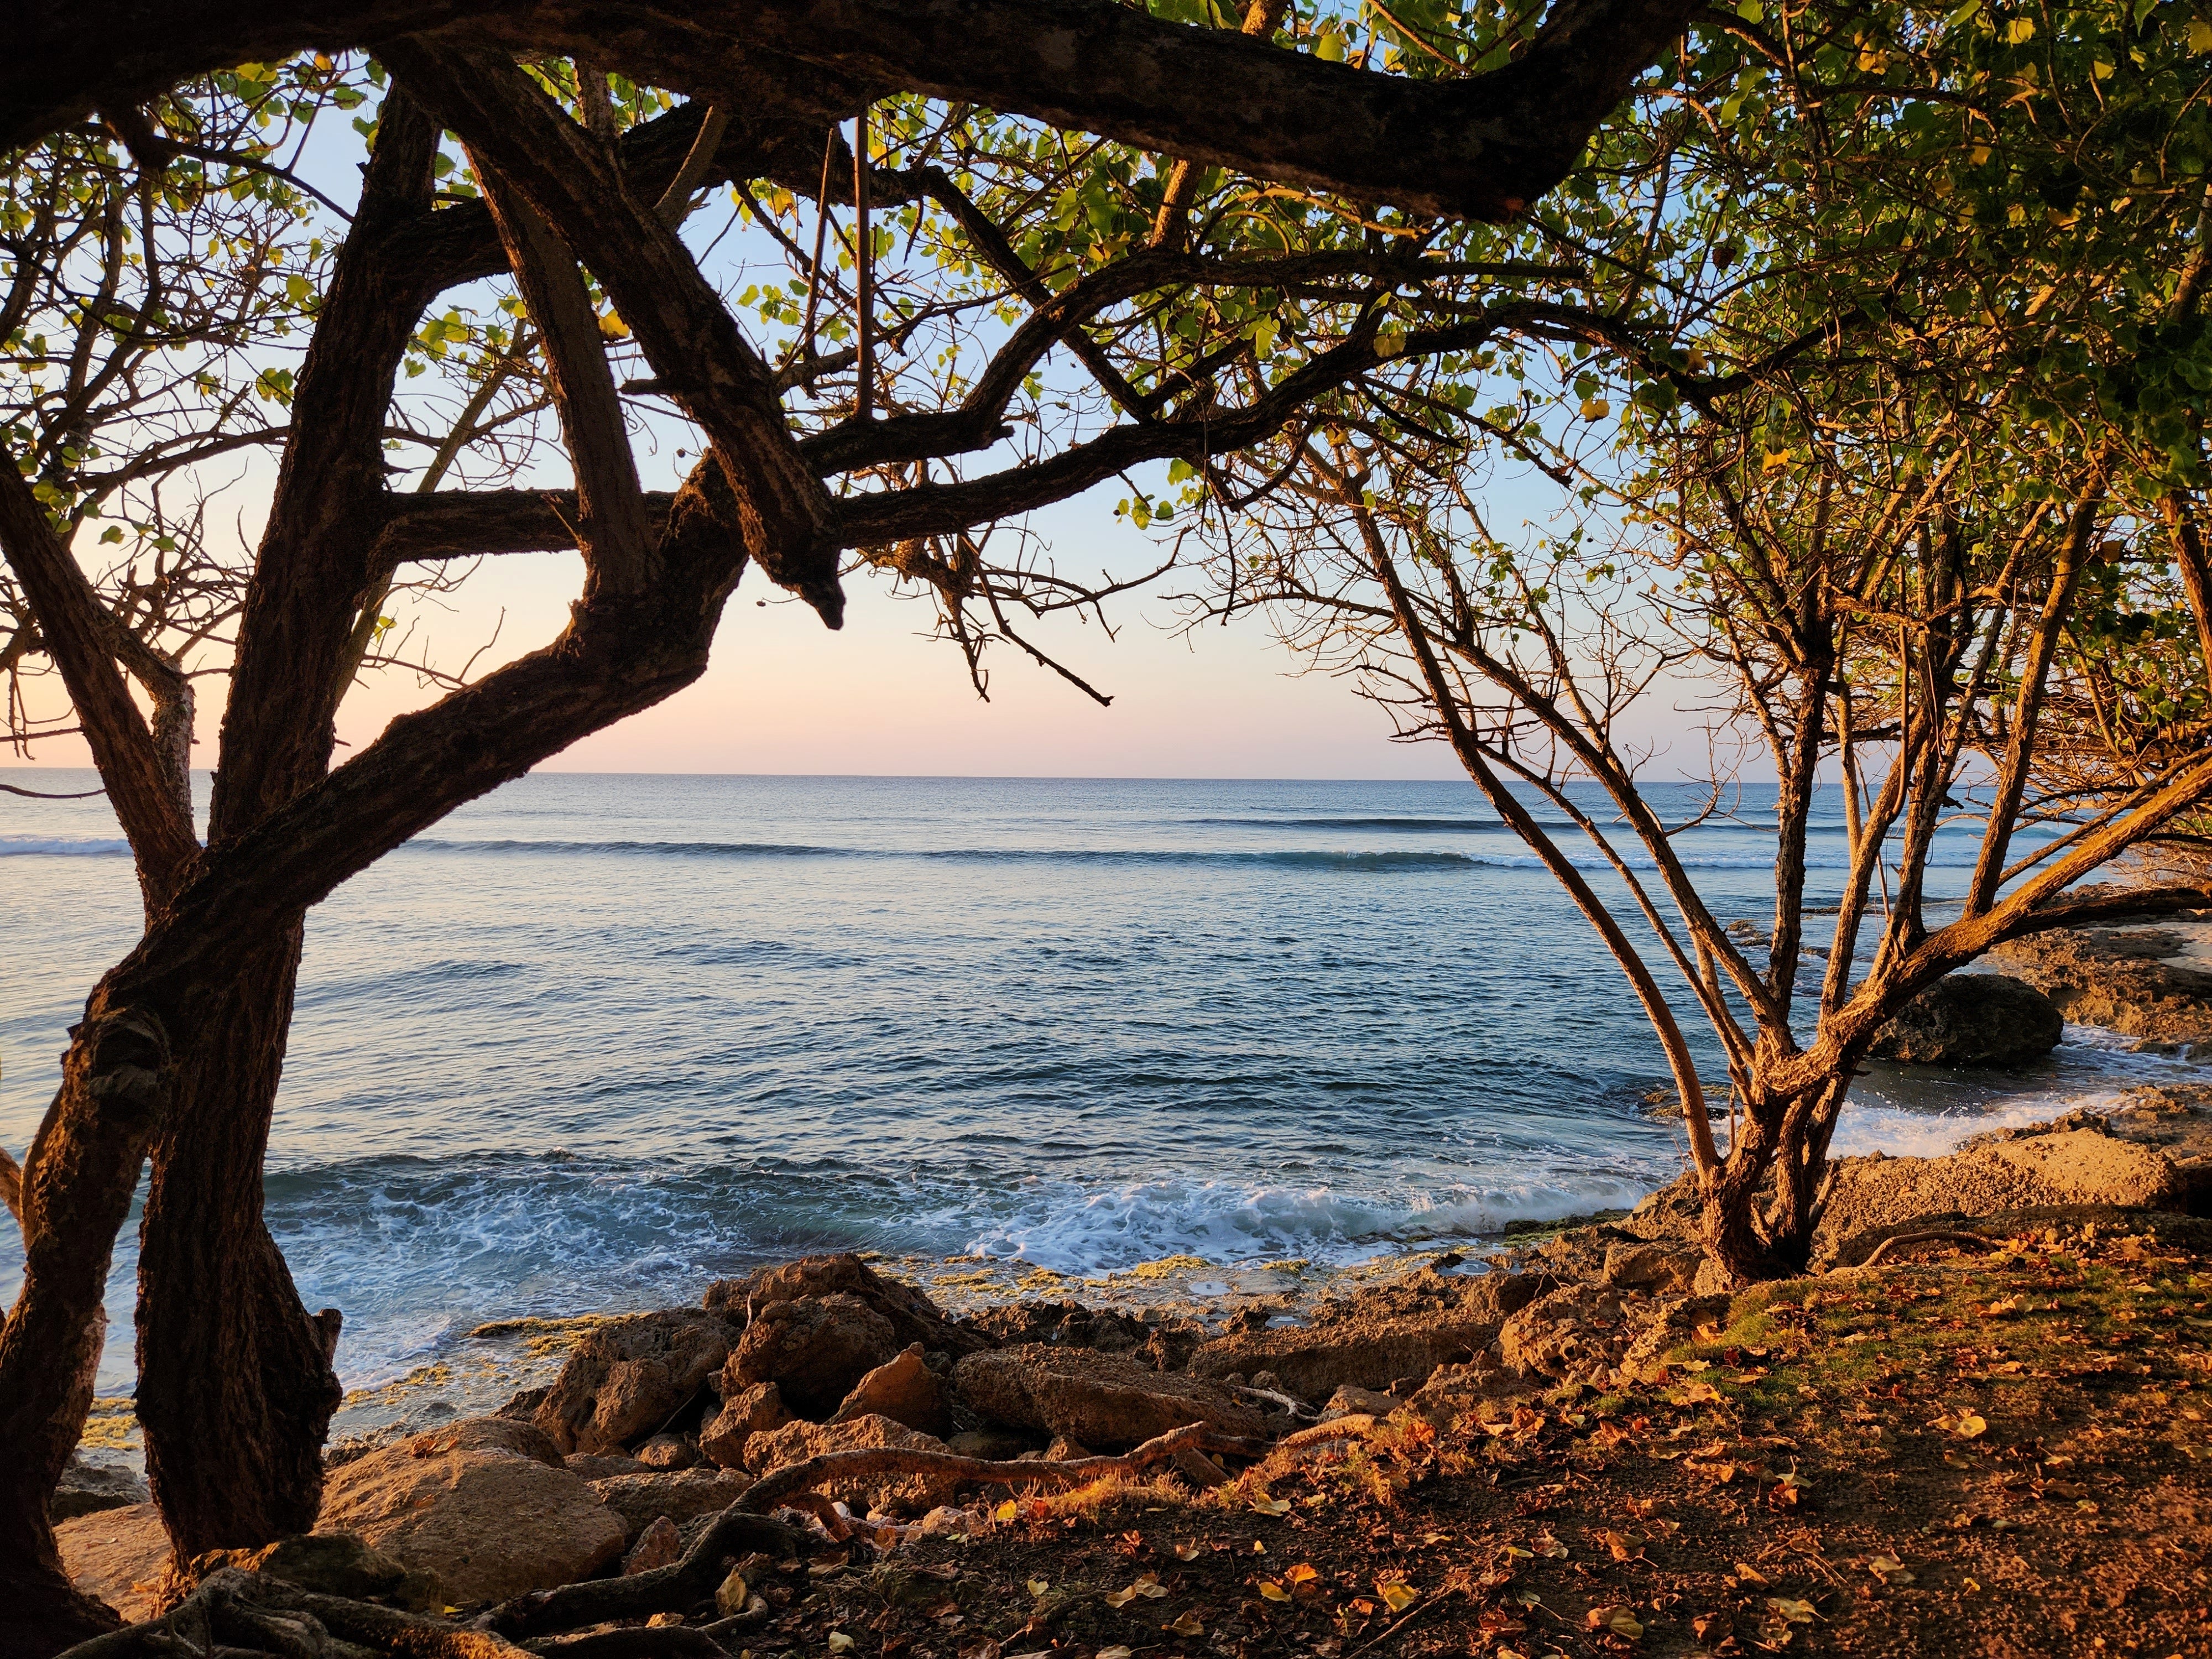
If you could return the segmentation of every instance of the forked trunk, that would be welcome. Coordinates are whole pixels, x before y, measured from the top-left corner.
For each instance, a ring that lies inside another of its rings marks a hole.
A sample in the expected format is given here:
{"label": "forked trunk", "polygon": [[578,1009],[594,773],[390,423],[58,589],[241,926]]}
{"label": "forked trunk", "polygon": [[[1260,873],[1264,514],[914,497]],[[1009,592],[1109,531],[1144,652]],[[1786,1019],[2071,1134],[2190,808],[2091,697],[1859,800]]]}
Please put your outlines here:
{"label": "forked trunk", "polygon": [[1828,1169],[1826,1152],[1851,1074],[1848,1063],[1838,1073],[1797,1096],[1753,1101],[1728,1158],[1704,1190],[1702,1227],[1706,1253],[1731,1286],[1802,1273],[1809,1260]]}
{"label": "forked trunk", "polygon": [[263,1162],[291,1015],[301,937],[298,924],[252,957],[178,1060],[174,1110],[168,1130],[156,1144],[142,1237],[138,1310],[139,1416],[145,1432],[149,1480],[180,1560],[211,1549],[249,1547],[313,1529],[320,1504],[322,1438],[342,1394],[330,1364],[337,1334],[335,1312],[312,1317],[301,1304],[281,1253],[263,1222]]}

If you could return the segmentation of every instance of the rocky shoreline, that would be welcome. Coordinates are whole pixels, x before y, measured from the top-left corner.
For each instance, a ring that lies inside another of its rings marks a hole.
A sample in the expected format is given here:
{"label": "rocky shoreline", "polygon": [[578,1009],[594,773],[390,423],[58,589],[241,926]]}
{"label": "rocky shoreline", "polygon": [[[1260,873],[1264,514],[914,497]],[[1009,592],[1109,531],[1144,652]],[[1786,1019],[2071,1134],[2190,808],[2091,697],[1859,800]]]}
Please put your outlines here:
{"label": "rocky shoreline", "polygon": [[[696,1563],[732,1514],[769,1509],[847,1561],[1003,1536],[1006,1526],[1137,1507],[1149,1514],[1258,1492],[1320,1459],[1368,1459],[1407,1436],[1484,1440],[1550,1411],[1574,1429],[1650,1389],[1711,1368],[1696,1355],[1742,1317],[1742,1299],[1720,1293],[1697,1245],[1695,1192],[1686,1177],[1634,1209],[1473,1261],[1445,1253],[1319,1285],[1294,1261],[1245,1270],[1231,1290],[1221,1270],[1193,1261],[1165,1266],[1119,1295],[1075,1299],[1031,1275],[1018,1299],[959,1310],[890,1269],[850,1255],[811,1257],[710,1285],[697,1306],[601,1319],[514,1322],[484,1333],[516,1341],[547,1380],[517,1390],[501,1406],[425,1430],[400,1414],[331,1448],[319,1540],[167,1573],[167,1539],[128,1473],[81,1469],[57,1504],[58,1533],[73,1577],[132,1618],[148,1617],[209,1574],[245,1568],[400,1607],[500,1620],[562,1587],[691,1573],[650,1628],[719,1628],[787,1632],[793,1599],[734,1556],[702,1597]],[[1807,1284],[1846,1285],[2008,1237],[2169,1237],[2212,1209],[2212,1085],[2133,1090],[2114,1107],[1982,1136],[1942,1157],[1840,1159]],[[2055,940],[2022,974],[2145,975],[2136,949],[2172,951],[2172,935],[2113,928],[2119,941]],[[2184,1041],[2183,992],[2168,984],[2154,1041]]]}

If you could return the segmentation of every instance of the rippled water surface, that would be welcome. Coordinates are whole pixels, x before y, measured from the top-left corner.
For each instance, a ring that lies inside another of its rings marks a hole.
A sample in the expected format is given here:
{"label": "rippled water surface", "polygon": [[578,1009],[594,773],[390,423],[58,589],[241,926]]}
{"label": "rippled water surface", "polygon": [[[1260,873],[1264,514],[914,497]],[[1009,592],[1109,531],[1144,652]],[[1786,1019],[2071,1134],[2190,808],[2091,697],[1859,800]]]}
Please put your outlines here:
{"label": "rippled water surface", "polygon": [[[1634,1002],[1584,922],[1468,786],[1448,783],[983,781],[538,775],[465,809],[342,889],[312,915],[296,1022],[272,1144],[269,1214],[308,1303],[347,1311],[341,1368],[355,1383],[392,1376],[481,1319],[688,1299],[707,1276],[801,1249],[839,1245],[933,1255],[988,1252],[1085,1273],[1182,1252],[1226,1261],[1281,1254],[1331,1261],[1630,1201],[1682,1167],[1680,1131],[1638,1109],[1666,1069]],[[129,947],[138,924],[131,872],[105,805],[0,799],[0,1140],[20,1154],[55,1083],[66,1030],[97,974]],[[1844,1141],[1913,1152],[2175,1066],[2072,1034],[2051,1062],[2009,1079],[1878,1071],[1862,1085]],[[1757,797],[1679,845],[1723,915],[1765,921],[1771,906],[1771,826]],[[126,1386],[131,1254],[125,1248],[110,1291],[118,1339],[106,1386]],[[1814,851],[1814,900],[1840,878],[1842,837],[1829,830]],[[1940,851],[1936,894],[1957,890],[1972,860],[1965,840]],[[89,774],[16,772],[42,787],[90,787]]]}

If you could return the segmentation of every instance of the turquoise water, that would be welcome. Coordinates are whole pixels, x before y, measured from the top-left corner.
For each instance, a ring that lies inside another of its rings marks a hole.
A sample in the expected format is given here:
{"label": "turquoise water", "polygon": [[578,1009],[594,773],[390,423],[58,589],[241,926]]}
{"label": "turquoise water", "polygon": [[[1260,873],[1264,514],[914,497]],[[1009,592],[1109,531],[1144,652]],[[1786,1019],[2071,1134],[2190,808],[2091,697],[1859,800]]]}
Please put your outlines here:
{"label": "turquoise water", "polygon": [[[808,1249],[1000,1255],[1084,1273],[1182,1253],[1226,1262],[1287,1255],[1332,1262],[1631,1201],[1684,1166],[1680,1132],[1638,1109],[1666,1067],[1620,975],[1565,897],[1465,784],[1012,781],[542,775],[470,806],[340,890],[311,917],[295,1032],[272,1144],[269,1217],[308,1304],[345,1310],[340,1369],[353,1384],[395,1376],[483,1319],[690,1300],[707,1278]],[[0,1140],[20,1156],[58,1076],[58,1059],[88,988],[136,935],[136,885],[105,805],[0,799]],[[2053,1060],[2017,1079],[1870,1075],[1846,1121],[1847,1145],[1921,1152],[2174,1061],[2143,1060],[2074,1034]],[[1771,826],[1756,797],[1678,845],[1723,915],[1765,922],[1771,904]],[[111,1289],[117,1341],[105,1387],[127,1388],[132,1255],[125,1240]],[[1832,828],[1814,848],[1814,901],[1840,878],[1842,837]],[[1936,893],[1957,890],[1972,860],[1964,839],[1941,849]],[[10,771],[40,787],[90,787],[88,773]],[[0,1235],[0,1294],[12,1294],[13,1234]]]}

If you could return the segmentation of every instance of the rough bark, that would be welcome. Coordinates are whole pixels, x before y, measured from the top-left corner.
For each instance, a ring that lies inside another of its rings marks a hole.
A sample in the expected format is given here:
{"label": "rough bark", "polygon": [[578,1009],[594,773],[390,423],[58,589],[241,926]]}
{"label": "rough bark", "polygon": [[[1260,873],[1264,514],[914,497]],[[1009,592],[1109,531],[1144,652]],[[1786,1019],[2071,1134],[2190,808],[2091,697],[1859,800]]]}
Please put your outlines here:
{"label": "rough bark", "polygon": [[264,1153],[289,1030],[301,940],[297,924],[245,957],[234,981],[178,1059],[173,1113],[155,1149],[143,1228],[137,1314],[138,1414],[145,1431],[149,1480],[179,1560],[214,1549],[250,1547],[313,1528],[321,1504],[321,1441],[343,1394],[330,1363],[337,1332],[334,1310],[312,1318],[302,1308],[283,1257],[262,1219]]}
{"label": "rough bark", "polygon": [[331,51],[469,23],[515,50],[586,52],[599,64],[738,108],[764,61],[830,70],[866,85],[871,95],[901,89],[975,103],[1194,161],[1426,212],[1493,220],[1515,216],[1564,176],[1594,125],[1699,9],[1684,0],[1563,0],[1519,61],[1465,80],[1425,82],[1358,70],[1237,33],[1164,23],[1107,0],[324,0],[290,4],[185,0],[154,17],[127,0],[24,0],[14,19],[10,52],[0,68],[0,143],[27,143],[103,104],[132,105],[190,75],[247,60],[274,61],[309,46]]}
{"label": "rough bark", "polygon": [[21,1202],[26,1258],[24,1285],[0,1333],[0,1659],[38,1659],[119,1623],[112,1610],[75,1592],[64,1572],[47,1515],[47,1501],[78,1438],[91,1398],[93,1358],[104,1327],[100,1307],[116,1235],[128,1210],[145,1152],[166,1112],[170,1060],[165,1027],[140,1010],[89,1011],[65,1059],[62,1087],[27,1158]]}

